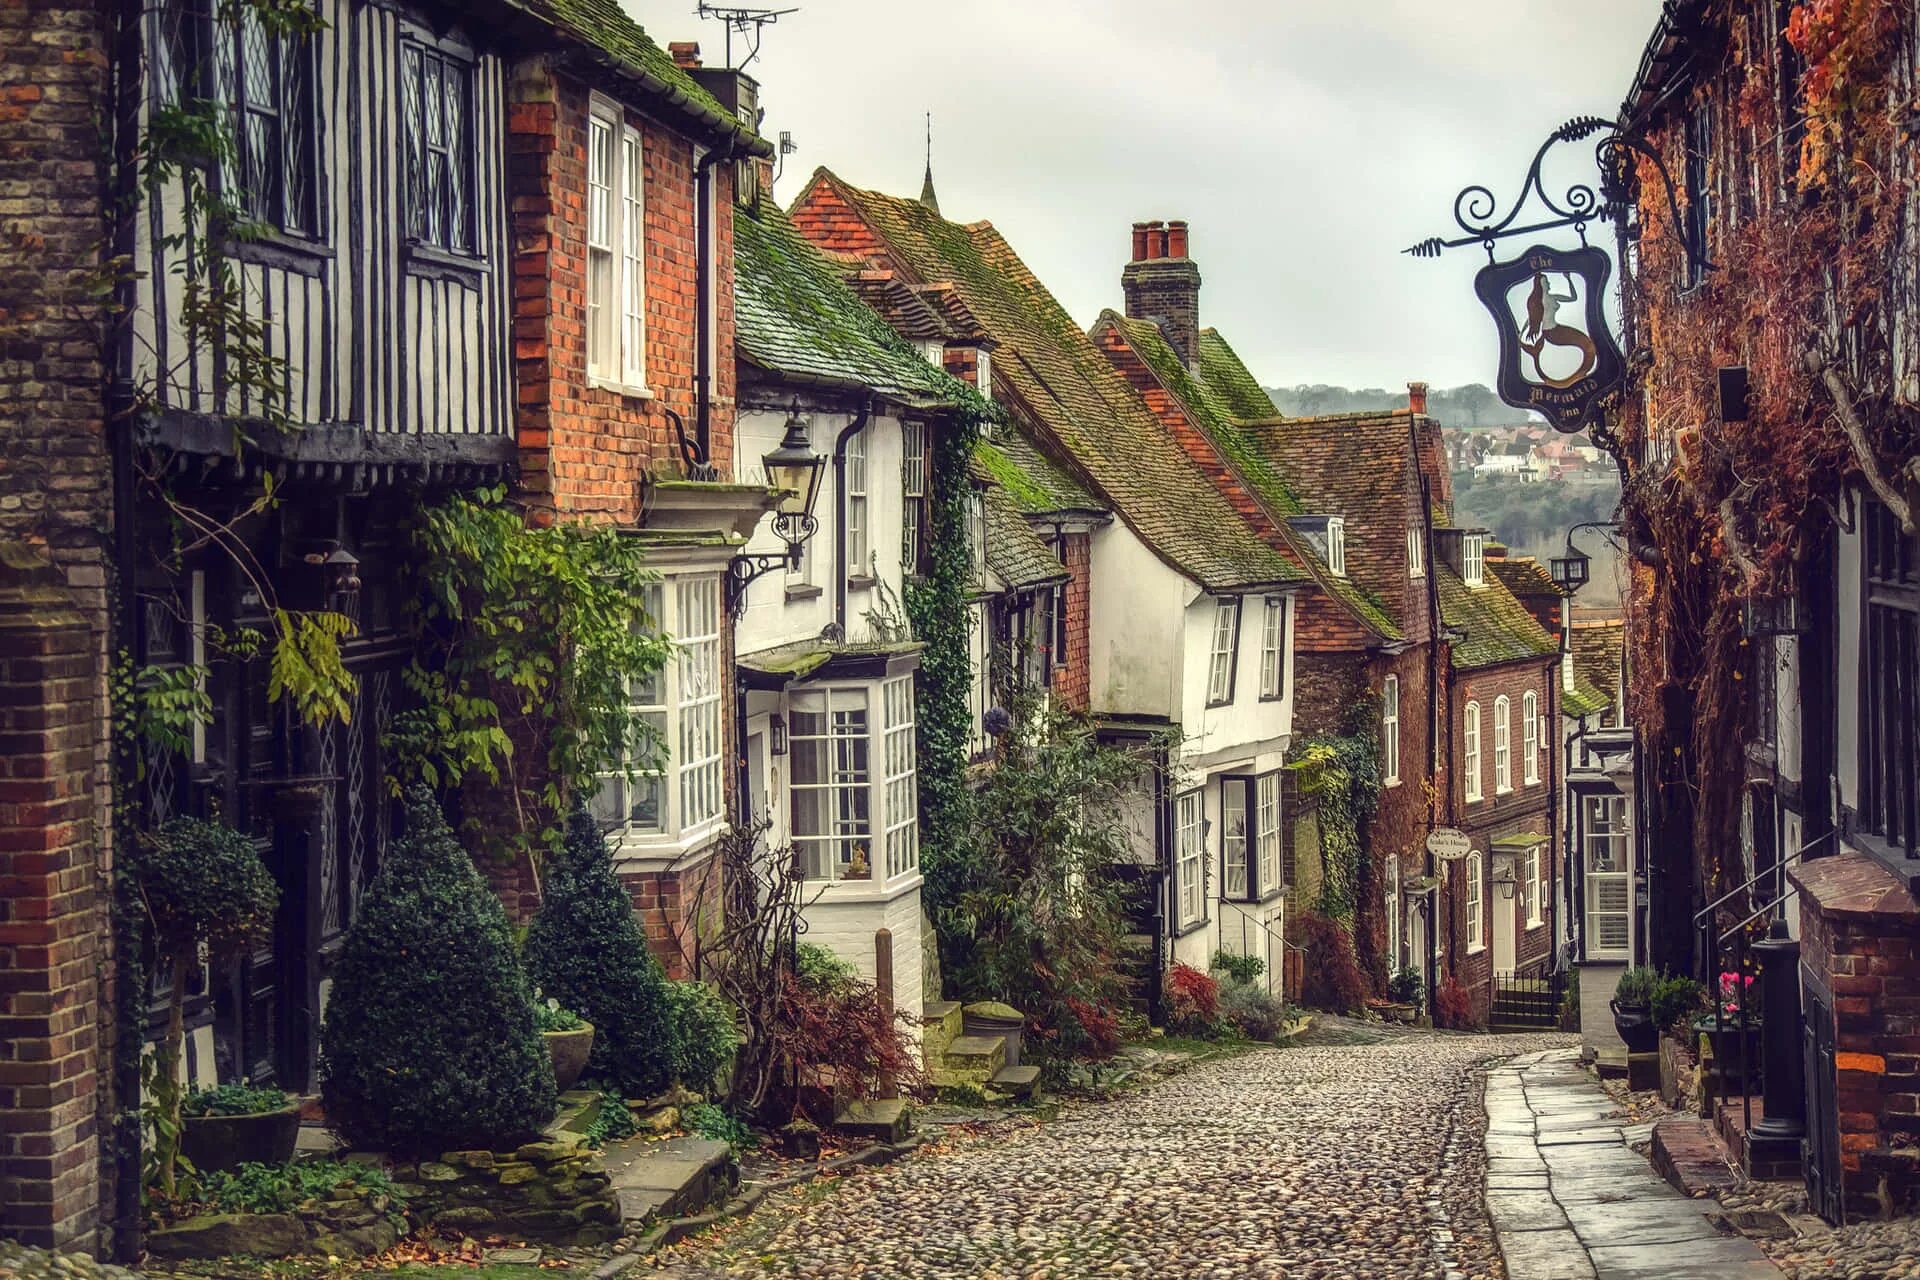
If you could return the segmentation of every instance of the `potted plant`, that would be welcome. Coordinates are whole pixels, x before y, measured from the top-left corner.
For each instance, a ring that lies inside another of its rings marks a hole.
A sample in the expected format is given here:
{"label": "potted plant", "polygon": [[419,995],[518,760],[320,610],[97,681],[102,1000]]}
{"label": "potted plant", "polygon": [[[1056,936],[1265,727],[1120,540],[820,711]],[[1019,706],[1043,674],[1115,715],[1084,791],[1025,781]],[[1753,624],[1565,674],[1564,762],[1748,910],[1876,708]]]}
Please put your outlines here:
{"label": "potted plant", "polygon": [[1653,997],[1660,981],[1658,970],[1642,966],[1628,968],[1621,976],[1610,1004],[1613,1013],[1616,1030],[1630,1053],[1637,1054],[1651,1053],[1657,1050],[1660,1029],[1652,1014]]}
{"label": "potted plant", "polygon": [[557,1091],[564,1092],[574,1085],[586,1068],[594,1040],[594,1027],[574,1013],[562,1007],[556,998],[541,999],[537,989],[534,1010],[536,1026],[551,1058]]}
{"label": "potted plant", "polygon": [[168,1017],[163,1038],[146,1072],[152,1132],[151,1177],[164,1197],[173,1197],[181,1126],[184,1001],[191,966],[205,961],[216,964],[267,939],[278,902],[278,888],[247,835],[221,823],[183,816],[169,820],[136,842],[131,861],[133,875],[150,920],[158,968],[167,978]]}
{"label": "potted plant", "polygon": [[1395,1004],[1405,1007],[1409,1021],[1418,1014],[1424,995],[1424,985],[1421,973],[1410,965],[1401,968],[1390,977],[1387,990],[1389,1000]]}
{"label": "potted plant", "polygon": [[[1759,1066],[1762,1012],[1753,992],[1754,976],[1723,971],[1719,976],[1717,1008],[1694,1019],[1693,1026],[1696,1033],[1706,1035],[1710,1040],[1716,1068],[1724,1081],[1739,1074],[1756,1072]],[[1742,1003],[1745,1007],[1743,1028]]]}
{"label": "potted plant", "polygon": [[299,1101],[279,1088],[257,1088],[243,1082],[190,1091],[181,1103],[182,1124],[180,1151],[198,1171],[231,1170],[246,1162],[282,1165],[294,1154],[300,1123]]}

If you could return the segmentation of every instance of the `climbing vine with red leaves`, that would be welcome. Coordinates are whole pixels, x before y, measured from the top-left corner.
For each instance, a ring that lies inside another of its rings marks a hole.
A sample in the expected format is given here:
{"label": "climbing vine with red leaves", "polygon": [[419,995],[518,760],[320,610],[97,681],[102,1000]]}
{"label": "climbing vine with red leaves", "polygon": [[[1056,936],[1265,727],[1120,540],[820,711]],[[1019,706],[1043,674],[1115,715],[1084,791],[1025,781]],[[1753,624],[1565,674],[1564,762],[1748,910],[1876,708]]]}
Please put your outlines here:
{"label": "climbing vine with red leaves", "polygon": [[[1902,475],[1915,452],[1914,414],[1895,394],[1906,363],[1896,359],[1894,334],[1913,332],[1911,268],[1914,97],[1912,7],[1894,0],[1724,0],[1709,4],[1690,42],[1692,86],[1653,109],[1646,136],[1679,180],[1706,118],[1705,184],[1680,200],[1708,199],[1710,269],[1690,288],[1686,250],[1652,163],[1643,160],[1638,261],[1626,283],[1624,317],[1637,393],[1623,397],[1613,429],[1626,479],[1623,515],[1635,546],[1657,553],[1655,567],[1637,565],[1628,607],[1634,678],[1630,695],[1651,779],[1688,809],[1696,885],[1713,892],[1737,884],[1738,828],[1751,657],[1741,624],[1743,604],[1789,595],[1813,534],[1830,520],[1849,480]],[[1744,365],[1750,391],[1745,421],[1721,420],[1717,370]],[[1857,441],[1846,430],[1847,419],[1872,424]]]}

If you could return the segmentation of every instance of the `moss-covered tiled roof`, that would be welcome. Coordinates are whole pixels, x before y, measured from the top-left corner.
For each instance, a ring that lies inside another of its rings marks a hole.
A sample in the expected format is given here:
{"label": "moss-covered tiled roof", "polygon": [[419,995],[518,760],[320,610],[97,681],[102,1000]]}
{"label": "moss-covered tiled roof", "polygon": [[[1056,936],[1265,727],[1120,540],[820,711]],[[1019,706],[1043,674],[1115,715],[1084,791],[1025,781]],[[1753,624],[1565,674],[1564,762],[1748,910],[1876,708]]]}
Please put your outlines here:
{"label": "moss-covered tiled roof", "polygon": [[785,213],[767,199],[750,211],[734,211],[736,348],[741,358],[771,373],[868,390],[915,405],[988,408],[970,387],[930,363],[852,292],[832,263],[793,228]]}
{"label": "moss-covered tiled roof", "polygon": [[1043,456],[1019,431],[997,431],[991,441],[981,441],[975,452],[976,462],[985,468],[988,478],[1001,485],[1006,495],[1028,515],[1105,514],[1105,506],[1067,473]]}
{"label": "moss-covered tiled roof", "polygon": [[1600,691],[1609,705],[1619,684],[1624,642],[1624,623],[1618,619],[1576,622],[1572,628],[1569,640],[1577,680],[1583,681]]}
{"label": "moss-covered tiled roof", "polygon": [[1549,658],[1558,652],[1555,642],[1511,592],[1496,578],[1486,578],[1482,587],[1470,589],[1447,563],[1434,564],[1443,623],[1464,634],[1452,647],[1452,665],[1457,670],[1472,670],[1530,658]]}
{"label": "moss-covered tiled roof", "polygon": [[1505,555],[1488,555],[1483,564],[1515,595],[1523,598],[1564,599],[1567,595],[1566,591],[1553,581],[1549,571],[1533,557]]}
{"label": "moss-covered tiled roof", "polygon": [[1229,413],[1239,419],[1262,419],[1274,416],[1278,410],[1252,373],[1216,329],[1208,328],[1200,331],[1198,350],[1198,372],[1200,380]]}
{"label": "moss-covered tiled roof", "polygon": [[1612,701],[1611,697],[1594,686],[1576,672],[1573,688],[1569,689],[1562,687],[1560,693],[1560,708],[1563,715],[1577,718],[1596,714],[1608,708]]}
{"label": "moss-covered tiled roof", "polygon": [[1207,589],[1222,590],[1305,581],[1307,574],[1266,543],[1163,431],[1147,406],[991,225],[950,223],[917,201],[851,187],[823,169],[814,177],[859,211],[899,263],[925,283],[949,281],[987,334],[999,344],[993,359],[998,383],[1007,387],[1044,438],[1040,443],[1095,491],[1157,555]]}
{"label": "moss-covered tiled roof", "polygon": [[771,147],[735,113],[727,109],[672,60],[622,8],[617,0],[506,0],[511,5],[533,15],[610,63],[613,70],[639,85],[657,103],[686,116],[717,135],[735,138],[759,154],[772,155]]}
{"label": "moss-covered tiled roof", "polygon": [[987,485],[983,500],[986,530],[986,563],[989,570],[1010,590],[1027,590],[1066,580],[1068,570],[1039,537],[1021,510],[999,485]]}

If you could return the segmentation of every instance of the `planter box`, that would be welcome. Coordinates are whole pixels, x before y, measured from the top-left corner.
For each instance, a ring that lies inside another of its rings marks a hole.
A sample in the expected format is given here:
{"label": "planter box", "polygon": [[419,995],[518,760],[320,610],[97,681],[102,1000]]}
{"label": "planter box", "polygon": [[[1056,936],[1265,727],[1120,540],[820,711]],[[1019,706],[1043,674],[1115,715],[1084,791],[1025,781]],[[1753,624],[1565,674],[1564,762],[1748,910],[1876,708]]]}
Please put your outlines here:
{"label": "planter box", "polygon": [[181,1151],[199,1170],[231,1171],[243,1163],[282,1164],[293,1157],[300,1126],[300,1104],[295,1101],[276,1111],[238,1115],[222,1115],[184,1118],[181,1139]]}

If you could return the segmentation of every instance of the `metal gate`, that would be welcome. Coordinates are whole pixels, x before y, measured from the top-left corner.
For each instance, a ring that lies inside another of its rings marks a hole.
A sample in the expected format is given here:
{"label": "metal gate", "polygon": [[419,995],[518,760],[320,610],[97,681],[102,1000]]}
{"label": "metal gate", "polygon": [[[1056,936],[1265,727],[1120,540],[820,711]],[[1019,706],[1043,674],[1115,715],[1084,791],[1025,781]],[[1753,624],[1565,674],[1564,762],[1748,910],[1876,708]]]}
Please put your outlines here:
{"label": "metal gate", "polygon": [[1555,1030],[1559,1024],[1559,1011],[1564,988],[1563,975],[1557,973],[1495,971],[1492,976],[1491,1028],[1497,1030]]}
{"label": "metal gate", "polygon": [[1809,1204],[1823,1219],[1835,1225],[1842,1224],[1843,1213],[1835,1051],[1835,1027],[1829,997],[1812,983],[1803,983],[1803,1036],[1807,1098],[1806,1133],[1802,1143],[1802,1161]]}

